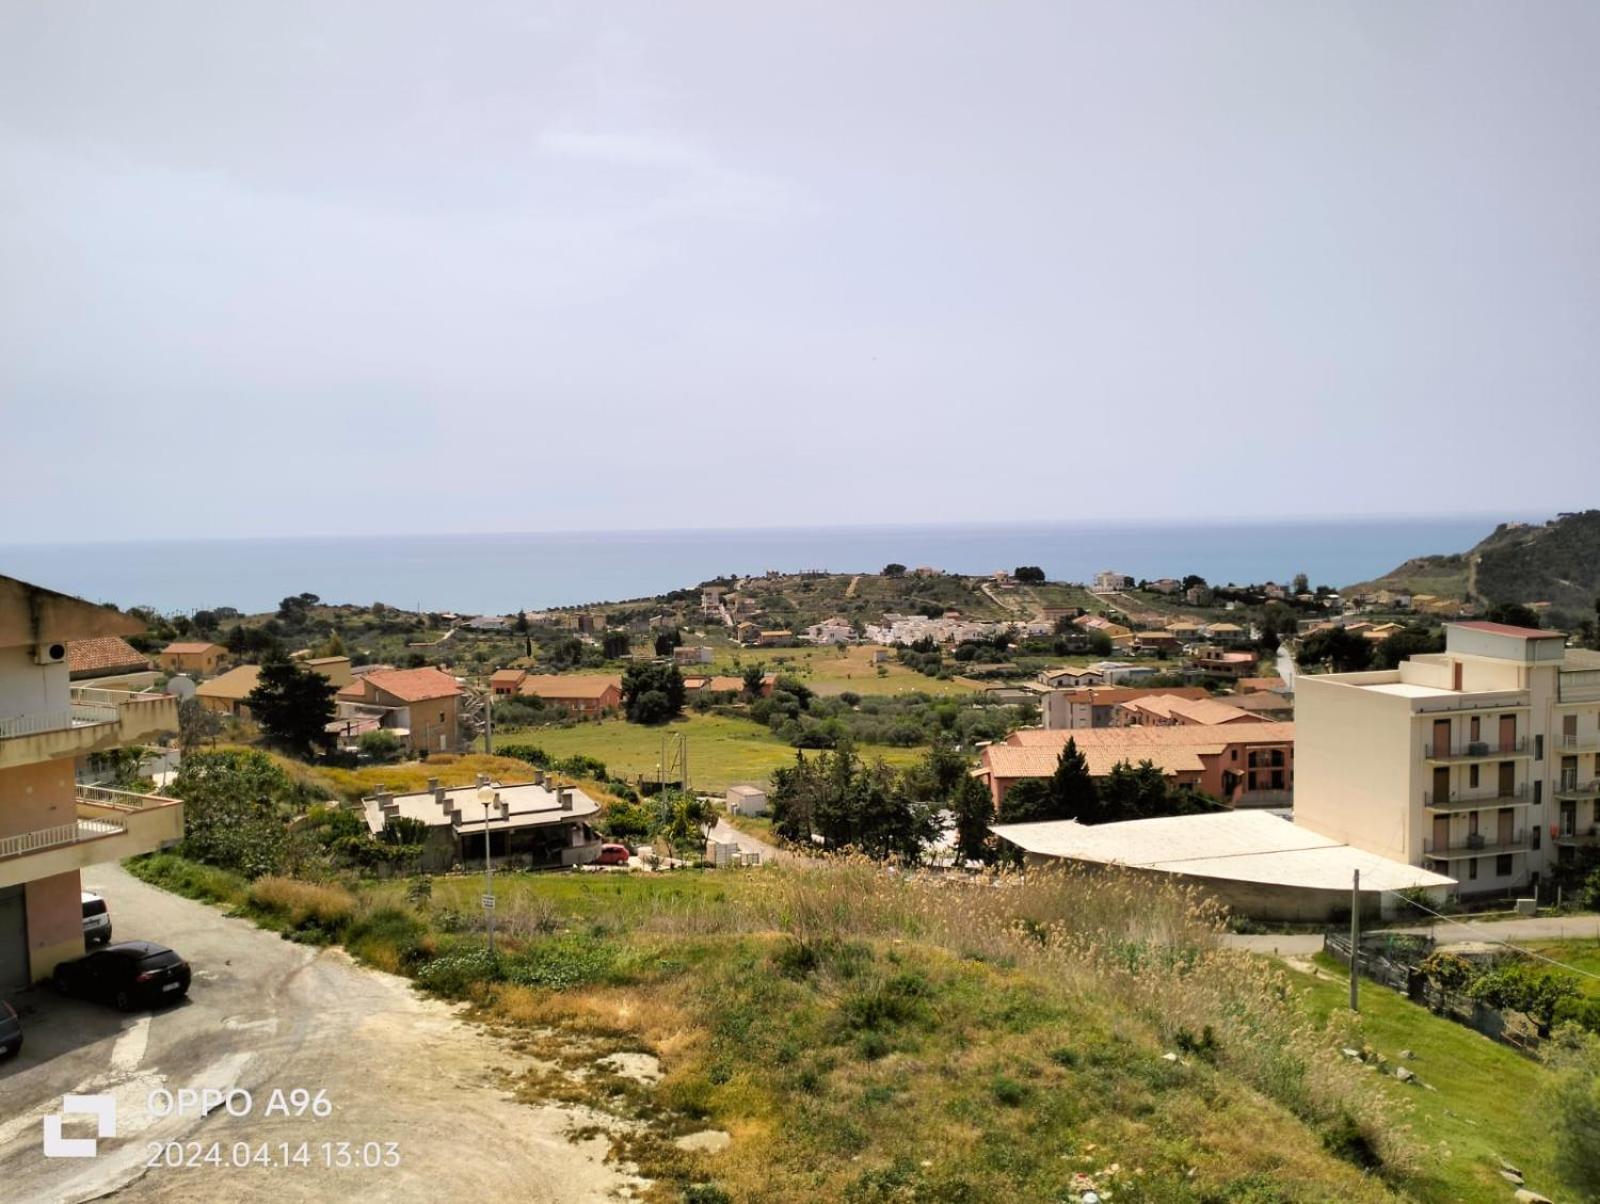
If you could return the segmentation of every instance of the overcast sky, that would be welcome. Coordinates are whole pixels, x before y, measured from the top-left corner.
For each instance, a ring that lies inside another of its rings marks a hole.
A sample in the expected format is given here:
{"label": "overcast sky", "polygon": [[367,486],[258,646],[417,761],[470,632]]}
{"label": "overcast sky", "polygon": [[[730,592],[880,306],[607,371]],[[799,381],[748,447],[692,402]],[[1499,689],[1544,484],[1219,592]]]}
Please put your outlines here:
{"label": "overcast sky", "polygon": [[1599,501],[1589,469],[1600,432],[1600,8],[1591,3],[929,3],[180,3],[9,2],[0,7],[0,409],[6,421],[0,540],[1065,519],[1556,511]]}

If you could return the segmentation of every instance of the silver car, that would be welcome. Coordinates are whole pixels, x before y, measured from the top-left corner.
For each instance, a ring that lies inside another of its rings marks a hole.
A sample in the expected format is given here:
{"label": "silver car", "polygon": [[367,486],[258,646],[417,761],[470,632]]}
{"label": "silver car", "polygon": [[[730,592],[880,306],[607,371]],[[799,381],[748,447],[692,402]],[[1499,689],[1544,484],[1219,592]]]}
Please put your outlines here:
{"label": "silver car", "polygon": [[83,930],[86,946],[109,943],[112,936],[112,922],[105,900],[96,894],[81,891],[83,923]]}

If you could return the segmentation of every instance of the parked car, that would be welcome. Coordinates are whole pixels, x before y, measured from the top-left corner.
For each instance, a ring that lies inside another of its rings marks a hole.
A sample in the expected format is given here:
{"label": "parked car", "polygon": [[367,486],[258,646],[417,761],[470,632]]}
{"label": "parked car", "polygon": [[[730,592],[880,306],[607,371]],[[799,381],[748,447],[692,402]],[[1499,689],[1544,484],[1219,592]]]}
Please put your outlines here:
{"label": "parked car", "polygon": [[165,946],[145,941],[115,943],[80,958],[59,963],[54,970],[53,984],[59,992],[113,1004],[123,1010],[169,1002],[186,995],[191,979],[190,966],[180,955]]}
{"label": "parked car", "polygon": [[629,864],[630,856],[626,847],[620,844],[606,843],[602,847],[595,863],[599,865],[624,866]]}
{"label": "parked car", "polygon": [[8,1057],[20,1051],[23,1043],[22,1027],[17,1013],[9,1003],[0,999],[0,1057]]}
{"label": "parked car", "polygon": [[112,924],[107,905],[103,898],[90,892],[81,892],[84,937],[86,945],[101,944],[108,944],[112,936]]}

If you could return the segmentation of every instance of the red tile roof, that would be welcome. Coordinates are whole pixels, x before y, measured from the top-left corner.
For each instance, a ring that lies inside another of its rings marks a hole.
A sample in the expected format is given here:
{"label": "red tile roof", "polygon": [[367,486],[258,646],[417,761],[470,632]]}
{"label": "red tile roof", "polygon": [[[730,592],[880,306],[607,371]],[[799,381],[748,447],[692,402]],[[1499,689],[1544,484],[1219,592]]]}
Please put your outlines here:
{"label": "red tile roof", "polygon": [[367,674],[362,680],[369,682],[375,687],[406,702],[417,702],[459,695],[462,690],[453,677],[435,668],[424,667],[413,669],[380,671]]}
{"label": "red tile roof", "polygon": [[107,674],[120,671],[140,671],[150,668],[148,659],[118,635],[68,641],[68,656],[69,676],[93,673]]}
{"label": "red tile roof", "polygon": [[163,650],[163,654],[202,654],[218,647],[215,643],[204,641],[198,642],[171,642]]}
{"label": "red tile roof", "polygon": [[1487,621],[1467,621],[1450,625],[1467,629],[1481,631],[1494,634],[1527,638],[1548,639],[1565,639],[1565,633],[1535,628],[1530,628]]}

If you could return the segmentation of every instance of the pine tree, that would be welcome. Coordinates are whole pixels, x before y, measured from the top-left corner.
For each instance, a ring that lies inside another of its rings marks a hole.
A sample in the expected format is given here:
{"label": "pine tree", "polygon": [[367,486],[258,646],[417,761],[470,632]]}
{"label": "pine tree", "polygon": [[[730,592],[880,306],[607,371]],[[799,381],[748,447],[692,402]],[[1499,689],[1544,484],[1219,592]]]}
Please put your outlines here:
{"label": "pine tree", "polygon": [[1058,759],[1057,766],[1049,782],[1050,819],[1082,819],[1094,816],[1098,810],[1098,792],[1089,772],[1086,757],[1078,748],[1074,738],[1069,738]]}

